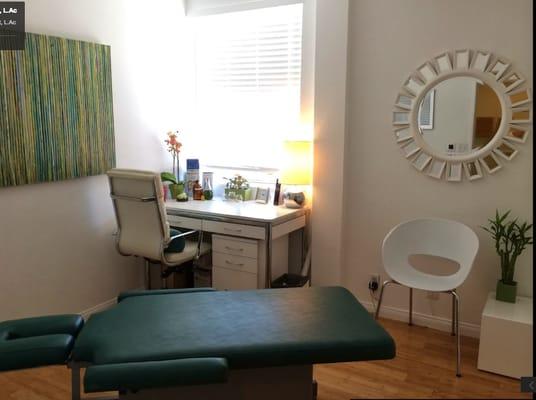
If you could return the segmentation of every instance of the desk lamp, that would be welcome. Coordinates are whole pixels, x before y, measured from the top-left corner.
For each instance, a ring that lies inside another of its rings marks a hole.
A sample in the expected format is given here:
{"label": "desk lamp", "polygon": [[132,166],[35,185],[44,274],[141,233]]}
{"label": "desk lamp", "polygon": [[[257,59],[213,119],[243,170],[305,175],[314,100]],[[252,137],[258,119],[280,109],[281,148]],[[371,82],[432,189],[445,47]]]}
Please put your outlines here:
{"label": "desk lamp", "polygon": [[[296,141],[284,141],[284,160],[282,170],[281,183],[288,186],[301,186],[310,185],[312,180],[311,176],[312,158],[312,142],[303,140]],[[284,205],[289,208],[302,208],[305,202],[305,195],[303,191],[286,191],[284,194]]]}

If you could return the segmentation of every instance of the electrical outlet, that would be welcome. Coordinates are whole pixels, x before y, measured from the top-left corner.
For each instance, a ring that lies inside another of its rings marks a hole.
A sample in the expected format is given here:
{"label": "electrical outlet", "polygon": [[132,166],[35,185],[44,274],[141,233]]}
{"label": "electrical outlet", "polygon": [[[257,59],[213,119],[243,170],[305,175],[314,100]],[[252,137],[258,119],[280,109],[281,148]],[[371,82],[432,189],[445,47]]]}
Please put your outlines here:
{"label": "electrical outlet", "polygon": [[371,274],[369,280],[368,286],[370,290],[374,291],[378,290],[380,283],[380,275],[378,274]]}
{"label": "electrical outlet", "polygon": [[431,300],[438,300],[439,298],[439,294],[438,292],[428,291],[426,297]]}

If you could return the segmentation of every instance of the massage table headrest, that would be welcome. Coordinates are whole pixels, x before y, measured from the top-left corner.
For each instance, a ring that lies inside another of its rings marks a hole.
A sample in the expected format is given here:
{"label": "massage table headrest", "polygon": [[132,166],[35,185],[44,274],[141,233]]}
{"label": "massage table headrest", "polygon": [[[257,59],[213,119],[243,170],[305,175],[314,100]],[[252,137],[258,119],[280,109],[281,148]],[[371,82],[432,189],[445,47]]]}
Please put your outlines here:
{"label": "massage table headrest", "polygon": [[84,325],[84,319],[79,315],[56,315],[52,316],[38,317],[0,322],[0,371],[30,368],[48,365],[63,364],[67,362],[74,344],[74,340]]}

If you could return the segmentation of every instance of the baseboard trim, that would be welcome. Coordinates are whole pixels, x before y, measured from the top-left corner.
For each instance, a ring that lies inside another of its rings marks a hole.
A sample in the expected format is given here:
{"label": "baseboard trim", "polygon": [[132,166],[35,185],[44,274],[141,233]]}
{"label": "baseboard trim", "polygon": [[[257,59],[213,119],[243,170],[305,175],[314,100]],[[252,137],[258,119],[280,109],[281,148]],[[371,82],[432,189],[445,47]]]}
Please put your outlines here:
{"label": "baseboard trim", "polygon": [[[413,311],[413,323],[416,325],[447,332],[451,332],[451,320],[447,318],[420,313]],[[389,306],[382,305],[380,315],[383,318],[394,320],[408,322],[408,310]],[[478,338],[480,337],[480,326],[478,325],[465,322],[460,322],[460,331],[463,336]],[[370,312],[375,312],[373,304],[369,301],[363,301],[359,300],[362,305]]]}
{"label": "baseboard trim", "polygon": [[[79,312],[79,313],[86,321],[92,314],[107,310],[113,306],[117,303],[117,297],[108,300],[102,303],[96,305],[83,311]],[[131,290],[145,290],[145,288],[143,287],[138,287]]]}
{"label": "baseboard trim", "polygon": [[113,298],[108,300],[102,303],[96,305],[92,307],[81,312],[80,313],[81,316],[86,320],[93,314],[106,310],[110,308],[117,303],[117,298],[115,297]]}

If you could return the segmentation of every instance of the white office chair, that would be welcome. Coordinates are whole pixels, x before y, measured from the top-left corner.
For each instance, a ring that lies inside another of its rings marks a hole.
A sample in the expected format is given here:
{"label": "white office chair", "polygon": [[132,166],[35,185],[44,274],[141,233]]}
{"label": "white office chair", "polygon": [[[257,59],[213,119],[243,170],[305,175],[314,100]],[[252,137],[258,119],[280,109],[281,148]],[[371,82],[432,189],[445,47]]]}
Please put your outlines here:
{"label": "white office chair", "polygon": [[107,172],[110,186],[110,193],[113,203],[118,229],[116,240],[117,249],[120,254],[126,256],[137,256],[145,258],[145,266],[146,288],[150,289],[151,284],[150,273],[150,263],[159,263],[161,267],[162,288],[167,288],[167,277],[173,272],[177,272],[177,267],[196,260],[202,255],[210,251],[210,245],[203,242],[201,230],[198,236],[198,240],[186,240],[184,248],[181,252],[166,251],[172,242],[180,238],[185,238],[198,232],[193,230],[171,236],[169,225],[167,221],[161,179],[159,174],[151,171],[142,171],[127,169],[113,169]]}
{"label": "white office chair", "polygon": [[[391,230],[384,239],[382,247],[382,259],[385,270],[391,279],[384,282],[381,289],[375,317],[378,318],[385,287],[391,284],[397,284],[409,287],[409,324],[412,325],[413,289],[419,289],[429,291],[450,293],[452,297],[452,335],[457,335],[457,376],[461,376],[460,366],[461,362],[459,326],[459,296],[455,291],[466,279],[471,269],[479,247],[479,241],[475,233],[467,226],[459,222],[441,219],[417,219],[400,224]],[[459,269],[452,275],[443,276],[428,274],[417,270],[409,262],[410,255],[425,255],[436,256],[452,260],[459,264]]]}

